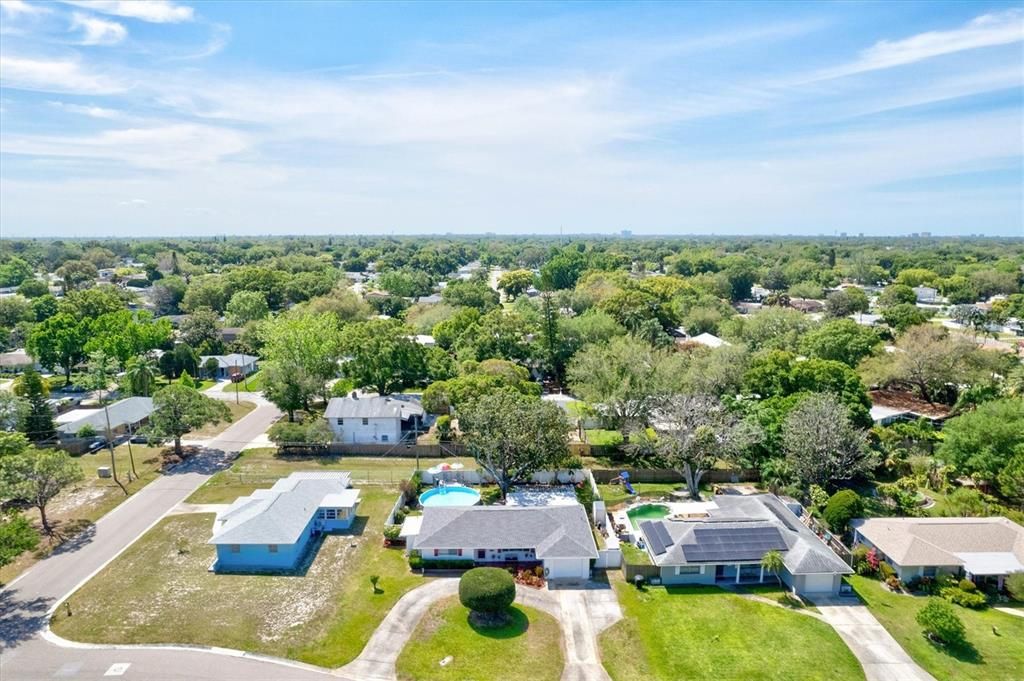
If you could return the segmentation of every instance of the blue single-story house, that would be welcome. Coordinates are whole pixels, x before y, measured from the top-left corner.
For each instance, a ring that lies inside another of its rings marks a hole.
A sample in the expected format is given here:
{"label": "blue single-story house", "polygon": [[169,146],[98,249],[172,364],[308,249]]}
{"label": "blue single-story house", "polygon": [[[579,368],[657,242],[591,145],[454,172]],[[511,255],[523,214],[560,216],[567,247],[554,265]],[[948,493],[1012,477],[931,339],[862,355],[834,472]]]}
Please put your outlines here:
{"label": "blue single-story house", "polygon": [[210,543],[216,546],[217,558],[210,570],[217,572],[250,572],[292,570],[300,565],[308,550],[312,538],[321,533],[349,528],[354,521],[359,500],[359,490],[351,489],[350,474],[346,472],[297,472],[276,482],[272,488],[257,490],[251,495],[239,498],[226,509],[217,513]]}

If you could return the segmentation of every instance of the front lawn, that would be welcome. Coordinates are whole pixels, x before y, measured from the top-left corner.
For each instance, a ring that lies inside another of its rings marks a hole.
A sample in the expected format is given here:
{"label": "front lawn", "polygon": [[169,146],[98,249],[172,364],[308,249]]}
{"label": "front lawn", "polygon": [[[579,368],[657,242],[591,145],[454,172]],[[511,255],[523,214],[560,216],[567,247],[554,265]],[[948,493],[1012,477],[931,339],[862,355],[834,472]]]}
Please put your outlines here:
{"label": "front lawn", "polygon": [[[285,657],[328,667],[342,666],[356,657],[384,616],[404,593],[425,581],[410,572],[401,550],[382,548],[382,524],[394,501],[396,489],[361,489],[361,501],[354,531],[326,536],[307,571],[302,576],[218,575],[206,571],[216,555],[213,546],[207,544],[213,521],[212,514],[173,515],[163,520],[70,597],[72,617],[60,607],[52,622],[55,633],[73,640],[101,643],[177,643],[219,646]],[[369,575],[380,575],[380,593],[372,593]]]}
{"label": "front lawn", "polygon": [[261,371],[256,371],[241,382],[237,383],[227,383],[221,389],[222,392],[258,392],[262,390],[263,375]]}
{"label": "front lawn", "polygon": [[[84,478],[73,486],[61,491],[47,506],[48,518],[58,534],[52,540],[43,536],[37,551],[23,553],[12,562],[0,568],[0,584],[5,584],[39,560],[45,557],[62,543],[91,528],[94,522],[129,498],[112,478],[98,478],[97,469],[102,466],[110,466],[110,450],[103,449],[93,454],[87,454],[72,458],[82,469]],[[125,486],[129,494],[134,494],[158,476],[161,464],[160,448],[136,444],[131,445],[138,478],[129,483],[127,477],[129,469],[129,447],[126,443],[115,448],[115,461],[119,479]],[[39,528],[38,513],[34,508],[27,508],[25,516]]]}
{"label": "front lawn", "polygon": [[[564,664],[559,623],[550,615],[522,605],[510,607],[511,623],[499,628],[479,629],[468,621],[469,612],[455,596],[435,603],[426,614],[402,652],[397,662],[398,678],[403,681],[460,681],[467,678],[476,681],[557,681],[561,676]],[[452,660],[443,667],[438,663],[450,655]]]}
{"label": "front lawn", "polygon": [[812,617],[741,597],[714,587],[648,587],[641,591],[615,578],[614,583],[625,618],[600,635],[603,663],[614,681],[682,681],[686,679],[784,679],[794,681],[864,679],[864,673],[855,657],[830,626]]}
{"label": "front lawn", "polygon": [[[226,503],[259,487],[269,487],[280,478],[300,470],[333,470],[350,472],[354,483],[372,483],[398,486],[399,482],[410,477],[417,464],[416,458],[380,457],[320,456],[278,456],[275,448],[246,449],[228,470],[219,472],[189,497],[189,503]],[[471,458],[448,458],[443,461],[462,462],[467,470],[474,470],[476,465]],[[420,458],[420,464],[424,469],[434,465],[441,460]]]}
{"label": "front lawn", "polygon": [[879,621],[916,662],[939,680],[1018,681],[1024,676],[1024,619],[990,609],[978,611],[953,606],[967,630],[967,638],[974,651],[947,652],[931,644],[925,637],[915,619],[917,613],[926,601],[922,598],[893,593],[883,588],[880,582],[862,576],[852,576],[847,578],[859,596]]}
{"label": "front lawn", "polygon": [[232,418],[232,422],[222,421],[214,425],[209,424],[184,436],[184,439],[189,439],[212,438],[218,435],[245,416],[255,408],[255,403],[243,401],[239,403],[224,401],[230,411]]}

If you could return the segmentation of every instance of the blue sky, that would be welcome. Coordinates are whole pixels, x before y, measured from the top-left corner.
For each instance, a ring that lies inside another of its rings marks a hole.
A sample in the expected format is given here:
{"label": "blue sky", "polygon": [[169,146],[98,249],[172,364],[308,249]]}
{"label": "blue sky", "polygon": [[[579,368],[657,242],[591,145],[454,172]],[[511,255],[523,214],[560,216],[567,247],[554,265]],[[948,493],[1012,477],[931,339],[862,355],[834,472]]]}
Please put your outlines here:
{"label": "blue sky", "polygon": [[995,2],[775,3],[499,3],[43,2],[0,0],[0,231],[5,236],[129,236],[296,233],[593,232],[759,234],[907,233],[1024,235],[1024,4]]}

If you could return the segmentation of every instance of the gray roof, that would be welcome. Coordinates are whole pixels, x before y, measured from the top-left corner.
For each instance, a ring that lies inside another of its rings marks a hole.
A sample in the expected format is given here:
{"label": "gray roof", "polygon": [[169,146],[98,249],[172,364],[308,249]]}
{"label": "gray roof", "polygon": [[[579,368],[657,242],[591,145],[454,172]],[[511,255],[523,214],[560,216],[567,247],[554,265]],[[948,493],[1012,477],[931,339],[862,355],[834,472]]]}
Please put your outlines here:
{"label": "gray roof", "polygon": [[259,358],[257,356],[237,353],[233,353],[225,355],[205,355],[200,357],[200,368],[209,359],[213,358],[217,361],[219,365],[224,367],[243,366],[256,362]]}
{"label": "gray roof", "polygon": [[[666,552],[651,555],[655,564],[668,566],[722,562],[734,562],[726,559],[710,560],[687,560],[685,548],[697,546],[703,533],[695,533],[696,529],[711,528],[728,530],[749,529],[776,530],[787,548],[780,550],[787,569],[791,574],[808,574],[829,573],[849,574],[854,571],[818,538],[811,530],[801,523],[789,508],[773,494],[753,495],[720,495],[713,498],[717,508],[710,510],[707,518],[672,521],[656,521],[641,523],[640,530],[648,547],[661,543],[667,544]],[[664,528],[670,541],[660,542],[653,532],[661,532],[658,527]],[[758,560],[747,557],[738,562]]]}
{"label": "gray roof", "polygon": [[[149,417],[154,410],[152,397],[130,397],[108,405],[106,410],[109,414],[110,424],[111,429],[116,429],[122,426],[136,424]],[[98,434],[106,431],[107,423],[107,415],[103,408],[97,408],[93,413],[78,419],[60,425],[57,430],[63,434],[75,434],[85,425],[91,425]]]}
{"label": "gray roof", "polygon": [[425,412],[419,401],[414,398],[406,396],[391,395],[386,397],[372,396],[333,398],[329,401],[324,416],[329,419],[338,418],[396,418],[405,420],[413,416],[422,416]]}
{"label": "gray roof", "polygon": [[345,502],[354,507],[358,502],[358,490],[350,490],[350,474],[346,472],[296,472],[276,482],[272,488],[256,490],[252,495],[240,497],[226,509],[217,514],[210,544],[292,544],[296,542],[313,516],[326,499],[330,506],[339,506]]}
{"label": "gray roof", "polygon": [[487,548],[519,548],[534,549],[538,558],[598,558],[597,548],[585,510],[580,504],[575,505],[540,507],[488,506],[458,507],[428,507],[424,509],[422,524],[414,546],[418,549]]}

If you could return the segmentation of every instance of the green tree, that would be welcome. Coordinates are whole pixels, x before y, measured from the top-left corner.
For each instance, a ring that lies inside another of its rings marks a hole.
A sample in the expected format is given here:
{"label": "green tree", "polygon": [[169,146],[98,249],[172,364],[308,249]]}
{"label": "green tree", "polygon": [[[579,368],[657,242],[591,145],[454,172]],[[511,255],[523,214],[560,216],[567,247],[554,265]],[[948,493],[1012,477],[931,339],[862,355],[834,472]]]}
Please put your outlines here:
{"label": "green tree", "polygon": [[251,321],[265,319],[269,314],[269,308],[265,295],[257,291],[239,291],[233,295],[227,305],[226,311],[229,324],[240,327]]}
{"label": "green tree", "polygon": [[540,397],[541,386],[530,379],[529,373],[525,368],[503,360],[488,360],[476,365],[473,371],[448,380],[435,382],[426,388],[423,395],[423,406],[428,412],[436,414],[447,414],[450,409],[458,409],[488,394],[501,390],[511,390],[525,396]]}
{"label": "green tree", "polygon": [[132,395],[150,397],[154,387],[158,373],[157,363],[148,355],[140,355],[127,360],[125,367],[125,375],[128,387]]}
{"label": "green tree", "polygon": [[459,411],[459,427],[463,435],[467,451],[473,456],[479,466],[492,476],[500,487],[502,499],[506,498],[509,489],[513,483],[526,480],[536,471],[554,467],[567,458],[568,423],[561,409],[552,403],[527,398],[508,391],[500,391],[483,397]]}
{"label": "green tree", "polygon": [[0,512],[0,568],[12,562],[23,552],[33,550],[38,546],[40,538],[38,533],[28,520],[21,513],[5,512]]}
{"label": "green tree", "polygon": [[920,609],[915,618],[918,623],[928,637],[953,646],[963,646],[966,642],[966,628],[952,606],[941,598],[930,598],[926,604]]}
{"label": "green tree", "polygon": [[[264,356],[268,360],[276,363],[280,370],[300,372],[300,379],[291,387],[300,386],[309,387],[311,381],[315,381],[316,388],[303,399],[304,404],[314,395],[327,396],[327,382],[338,374],[338,361],[342,356],[340,326],[337,316],[328,313],[312,314],[290,314],[276,318],[268,324],[265,334]],[[359,326],[358,322],[347,327]]]}
{"label": "green tree", "polygon": [[11,431],[16,429],[23,418],[28,408],[28,404],[23,396],[17,395],[11,391],[0,391],[0,431]]}
{"label": "green tree", "polygon": [[530,270],[522,269],[506,271],[499,278],[497,284],[499,289],[503,291],[509,299],[514,299],[524,293],[533,285],[534,279],[534,275]]}
{"label": "green tree", "polygon": [[474,308],[483,313],[496,308],[500,302],[498,293],[489,287],[486,282],[457,280],[449,283],[442,291],[442,299],[448,304],[454,306],[461,306]]}
{"label": "green tree", "polygon": [[179,337],[182,342],[194,348],[198,349],[204,354],[217,354],[222,347],[219,318],[215,312],[208,308],[198,308],[184,318],[179,325]]}
{"label": "green tree", "polygon": [[1000,492],[1003,496],[1024,506],[1024,446],[1017,446],[1015,449],[1016,453],[999,473],[997,479]]}
{"label": "green tree", "polygon": [[783,585],[781,577],[781,573],[785,566],[782,554],[776,550],[770,550],[763,555],[761,561],[761,566],[763,570],[775,575],[778,580],[780,587]]}
{"label": "green tree", "polygon": [[87,261],[75,260],[69,260],[56,270],[55,274],[61,279],[63,289],[65,294],[83,285],[87,284],[91,285],[98,277],[98,271],[95,265]]}
{"label": "green tree", "polygon": [[30,299],[35,299],[49,294],[49,288],[45,281],[33,278],[24,280],[19,286],[17,290],[18,294]]}
{"label": "green tree", "polygon": [[446,350],[453,349],[465,331],[476,324],[481,316],[480,311],[474,308],[458,308],[450,317],[435,324],[431,332],[438,346]]}
{"label": "green tree", "polygon": [[508,311],[498,308],[484,315],[473,325],[468,328],[460,335],[457,347],[458,358],[479,361],[490,359],[502,359],[516,361],[526,361],[533,353],[530,338],[537,330],[536,326],[517,312],[513,310]]}
{"label": "green tree", "polygon": [[796,475],[806,484],[814,483],[825,486],[837,481],[847,480],[872,472],[877,462],[867,447],[865,434],[854,427],[850,420],[847,408],[832,395],[822,394],[808,397],[792,410],[783,426],[782,443],[787,460]]}
{"label": "green tree", "polygon": [[578,251],[566,249],[553,255],[540,269],[541,289],[550,291],[574,288],[585,267],[585,259]]}
{"label": "green tree", "polygon": [[22,396],[27,404],[21,419],[20,430],[26,434],[30,440],[37,442],[51,438],[55,435],[54,413],[52,408],[47,401],[49,391],[47,387],[39,373],[30,369],[23,374],[22,381]]}
{"label": "green tree", "polygon": [[838,361],[855,368],[862,359],[870,355],[882,341],[873,329],[862,326],[850,319],[836,319],[827,322],[821,326],[810,331],[801,339],[800,349],[805,355],[822,359]]}
{"label": "green tree", "polygon": [[883,321],[897,333],[902,333],[911,327],[926,323],[930,317],[929,313],[913,304],[905,303],[901,303],[883,309],[882,314]]}
{"label": "green tree", "polygon": [[505,611],[513,604],[516,593],[516,586],[512,575],[502,568],[480,567],[469,570],[462,575],[459,584],[459,597],[462,605],[473,612],[476,616],[485,620],[483,623],[497,625],[506,619]]}
{"label": "green tree", "polygon": [[0,458],[23,453],[29,448],[30,442],[23,432],[0,431]]}
{"label": "green tree", "polygon": [[387,395],[413,385],[426,378],[426,358],[424,348],[409,337],[408,330],[395,320],[371,320],[371,321],[347,325],[340,335],[340,351],[348,358],[342,368],[344,375],[354,381],[357,386],[372,389],[381,395]]}
{"label": "green tree", "polygon": [[54,370],[59,367],[64,371],[65,385],[70,385],[70,378],[73,368],[85,358],[85,345],[88,338],[88,319],[79,318],[65,312],[61,312],[34,326],[26,342],[26,348],[29,354],[47,369]]}
{"label": "green tree", "polygon": [[974,410],[947,421],[943,428],[943,440],[937,451],[937,455],[942,461],[955,466],[957,470],[981,480],[995,481],[1024,444],[1024,399],[1010,397],[982,403]]}
{"label": "green tree", "polygon": [[885,288],[878,298],[877,303],[883,309],[903,304],[916,305],[917,297],[912,287],[902,284],[893,284]]}
{"label": "green tree", "polygon": [[24,260],[15,256],[6,259],[0,266],[0,287],[14,287],[19,286],[27,280],[32,280],[34,273],[32,266]]}
{"label": "green tree", "polygon": [[826,300],[825,311],[828,316],[834,318],[844,318],[857,313],[867,312],[869,305],[868,297],[862,289],[855,287],[848,287],[829,294]]}
{"label": "green tree", "polygon": [[205,396],[193,388],[178,384],[173,384],[158,390],[154,396],[154,410],[150,417],[149,429],[156,437],[173,437],[176,456],[182,456],[181,439],[185,434],[209,424],[216,424],[222,421],[230,422],[232,418],[229,408],[222,402]]}
{"label": "green tree", "polygon": [[50,524],[46,511],[47,504],[62,490],[69,485],[82,479],[83,475],[81,467],[67,453],[57,450],[30,451],[0,459],[0,497],[23,501],[32,505],[39,511],[40,519],[44,532],[48,535],[53,535],[53,528]]}
{"label": "green tree", "polygon": [[718,398],[702,395],[677,395],[663,401],[657,406],[652,420],[654,430],[657,436],[656,450],[666,464],[684,476],[690,497],[700,500],[700,485],[703,475],[721,461],[733,461],[743,449],[757,440],[759,434],[751,423],[743,421],[730,411]]}
{"label": "green tree", "polygon": [[846,531],[850,521],[863,515],[864,509],[863,499],[854,491],[849,489],[845,489],[837,492],[831,496],[823,512],[823,516],[829,527],[834,532],[840,534]]}
{"label": "green tree", "polygon": [[282,364],[273,360],[262,363],[261,374],[263,381],[263,394],[268,400],[287,413],[289,422],[295,421],[295,411],[301,409],[309,409],[310,400],[323,389],[323,381],[319,377],[311,376],[302,366]]}

